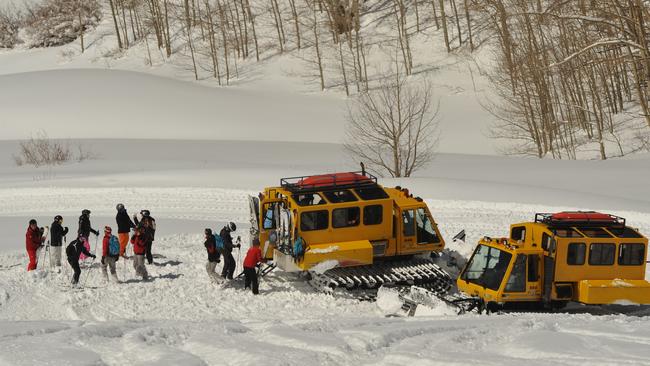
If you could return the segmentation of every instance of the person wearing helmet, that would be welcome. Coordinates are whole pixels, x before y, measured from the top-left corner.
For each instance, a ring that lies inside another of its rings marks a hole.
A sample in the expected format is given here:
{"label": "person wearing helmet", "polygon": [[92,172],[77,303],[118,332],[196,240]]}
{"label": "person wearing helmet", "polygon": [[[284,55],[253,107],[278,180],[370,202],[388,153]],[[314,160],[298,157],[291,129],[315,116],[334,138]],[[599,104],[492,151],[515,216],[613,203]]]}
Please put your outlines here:
{"label": "person wearing helmet", "polygon": [[144,280],[148,280],[148,273],[145,266],[144,261],[144,257],[146,250],[146,244],[147,240],[145,237],[146,235],[144,226],[137,226],[134,234],[131,238],[131,243],[133,246],[134,254],[133,265],[136,272],[136,275],[141,276]]}
{"label": "person wearing helmet", "polygon": [[50,229],[51,237],[50,245],[51,247],[51,267],[61,267],[61,261],[62,243],[64,238],[67,234],[69,230],[68,227],[62,227],[63,219],[61,215],[56,215]]}
{"label": "person wearing helmet", "polygon": [[79,222],[78,235],[83,236],[87,241],[91,232],[96,236],[98,236],[99,232],[92,228],[89,216],[90,216],[91,211],[85,208],[79,218]]}
{"label": "person wearing helmet", "polygon": [[71,281],[72,285],[77,285],[79,281],[81,270],[79,263],[80,257],[82,254],[89,257],[96,258],[96,256],[90,252],[84,243],[87,242],[86,238],[79,234],[78,238],[69,243],[66,249],[66,253],[68,262],[72,268],[74,273]]}
{"label": "person wearing helmet", "polygon": [[204,245],[206,249],[208,256],[208,261],[206,265],[206,270],[210,278],[214,282],[218,282],[218,276],[215,270],[217,265],[220,261],[215,238],[210,228],[206,228],[204,232],[205,234],[205,240]]}
{"label": "person wearing helmet", "polygon": [[109,226],[105,226],[104,231],[104,237],[102,243],[102,250],[101,267],[105,283],[109,281],[108,270],[109,269],[114,282],[119,283],[116,271],[116,263],[119,259],[119,250],[120,250],[118,238],[112,234],[112,228]]}
{"label": "person wearing helmet", "polygon": [[145,234],[144,238],[148,241],[146,241],[146,257],[148,264],[153,264],[152,246],[155,239],[156,223],[154,218],[150,214],[150,210],[141,210],[140,214],[142,216],[141,220],[138,220],[137,215],[134,215],[134,221],[136,225],[140,225],[144,227],[146,236]]}
{"label": "person wearing helmet", "polygon": [[223,255],[224,260],[224,264],[221,276],[228,279],[232,279],[235,271],[236,263],[232,254],[233,247],[241,248],[241,244],[233,245],[233,240],[231,234],[232,232],[236,231],[236,226],[234,222],[230,222],[223,227],[219,234],[223,241],[224,247],[221,254]]}
{"label": "person wearing helmet", "polygon": [[129,240],[129,234],[131,230],[136,227],[136,226],[128,214],[126,209],[123,204],[119,203],[116,207],[117,210],[116,221],[118,228],[118,237],[120,245],[120,256],[125,257],[126,248],[128,244]]}
{"label": "person wearing helmet", "polygon": [[31,271],[37,268],[38,255],[37,254],[38,249],[42,246],[44,240],[43,235],[44,230],[38,227],[37,221],[35,219],[31,219],[26,233],[26,249],[29,259],[29,263],[26,271]]}

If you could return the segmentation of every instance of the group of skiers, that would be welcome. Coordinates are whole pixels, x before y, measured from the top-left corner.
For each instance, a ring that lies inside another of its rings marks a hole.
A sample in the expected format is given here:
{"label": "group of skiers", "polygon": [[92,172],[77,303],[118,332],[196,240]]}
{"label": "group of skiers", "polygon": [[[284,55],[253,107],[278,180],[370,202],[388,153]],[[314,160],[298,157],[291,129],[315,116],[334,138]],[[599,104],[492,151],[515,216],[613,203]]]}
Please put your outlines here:
{"label": "group of skiers", "polygon": [[[233,243],[232,234],[236,229],[236,223],[230,222],[222,228],[218,234],[213,234],[212,229],[206,228],[204,232],[205,236],[205,240],[204,245],[206,249],[208,257],[208,261],[206,265],[206,270],[210,278],[214,281],[218,281],[218,276],[216,272],[216,267],[220,260],[220,256],[223,256],[224,262],[221,277],[225,279],[232,280],[235,272],[236,263],[232,253],[234,248],[241,248],[241,239],[238,235],[236,243]],[[254,295],[259,294],[259,288],[256,267],[264,261],[261,254],[259,239],[255,238],[251,247],[248,251],[243,263],[244,269],[243,274],[245,277],[245,288],[251,288]]]}
{"label": "group of skiers", "polygon": [[[133,266],[136,274],[145,280],[149,278],[145,263],[153,264],[152,246],[155,239],[156,223],[148,210],[142,210],[140,220],[135,214],[132,220],[122,203],[116,206],[117,237],[110,226],[105,226],[102,247],[101,267],[104,280],[109,281],[109,271],[114,282],[119,282],[116,270],[116,263],[121,257],[127,260],[126,251],[130,239],[133,246]],[[236,232],[236,224],[230,221],[216,234],[209,228],[205,229],[205,246],[208,256],[206,270],[210,278],[215,282],[219,280],[216,267],[222,256],[224,263],[220,277],[232,281],[236,268],[236,263],[232,250],[241,248],[241,237],[234,242],[231,233]],[[30,220],[26,235],[26,247],[29,259],[28,271],[36,269],[38,264],[39,250],[44,247],[47,235],[50,234],[50,242],[46,249],[50,251],[50,266],[57,268],[61,268],[61,254],[63,243],[69,231],[68,227],[63,227],[63,216],[56,215],[48,233],[45,228],[39,228],[36,219]],[[81,273],[80,261],[88,257],[95,259],[96,255],[90,252],[89,238],[91,233],[98,237],[100,233],[92,227],[90,219],[90,210],[84,209],[79,219],[79,225],[76,238],[65,249],[67,260],[73,271],[72,285],[78,284]],[[245,288],[251,288],[253,293],[257,295],[259,291],[257,268],[263,261],[259,240],[255,238],[243,262],[243,274],[245,278]]]}
{"label": "group of skiers", "polygon": [[[109,269],[114,281],[118,282],[116,271],[116,263],[120,257],[127,259],[126,250],[129,240],[129,234],[133,228],[134,232],[130,240],[133,245],[133,261],[136,274],[147,281],[148,275],[144,262],[146,257],[148,264],[153,264],[152,246],[155,239],[156,223],[148,210],[142,210],[140,220],[135,214],[132,220],[129,216],[124,205],[120,203],[116,207],[117,211],[116,220],[118,231],[118,236],[113,235],[112,227],[108,226],[104,227],[104,236],[102,242],[102,252],[101,265],[103,276],[107,282],[109,278],[108,273]],[[35,270],[38,264],[39,250],[44,247],[50,252],[50,265],[60,270],[61,264],[61,254],[63,243],[69,231],[69,227],[63,227],[63,219],[62,215],[56,215],[50,229],[39,227],[35,219],[30,220],[26,235],[26,248],[29,258],[28,271]],[[65,249],[67,260],[74,273],[71,281],[73,285],[78,284],[81,273],[80,261],[88,257],[95,259],[96,255],[90,252],[89,238],[91,233],[98,237],[100,233],[92,227],[90,219],[91,210],[84,209],[81,214],[76,239],[70,242]],[[48,233],[50,237],[49,245],[45,247]]]}

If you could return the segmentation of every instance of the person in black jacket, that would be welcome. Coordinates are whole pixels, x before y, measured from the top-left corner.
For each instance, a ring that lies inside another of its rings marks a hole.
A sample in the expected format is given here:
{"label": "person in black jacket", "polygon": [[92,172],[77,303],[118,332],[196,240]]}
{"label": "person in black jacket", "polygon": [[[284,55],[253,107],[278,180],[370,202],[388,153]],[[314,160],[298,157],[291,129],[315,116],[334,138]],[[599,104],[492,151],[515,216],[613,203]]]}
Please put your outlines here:
{"label": "person in black jacket", "polygon": [[216,241],[211,229],[207,228],[205,230],[205,240],[204,245],[206,249],[208,256],[208,261],[206,265],[206,270],[211,280],[214,282],[218,281],[218,276],[215,270],[217,265],[220,261],[220,256],[216,246]]}
{"label": "person in black jacket", "polygon": [[237,229],[235,223],[230,222],[220,231],[220,235],[223,241],[224,247],[221,254],[223,255],[224,260],[224,264],[221,276],[228,279],[232,279],[235,271],[236,263],[232,254],[233,247],[241,248],[241,243],[235,246],[232,239],[231,232],[233,232]]}
{"label": "person in black jacket", "polygon": [[150,210],[141,210],[142,219],[138,221],[137,215],[134,215],[134,221],[137,226],[141,225],[145,228],[146,248],[146,258],[149,265],[153,264],[152,246],[155,239],[156,223],[155,219],[150,215]]}
{"label": "person in black jacket", "polygon": [[63,219],[61,215],[54,216],[54,221],[51,225],[50,232],[51,238],[50,242],[51,248],[51,267],[61,267],[61,255],[63,238],[66,236],[69,230],[68,227],[62,227]]}
{"label": "person in black jacket", "polygon": [[78,283],[81,272],[79,264],[79,258],[82,253],[94,259],[97,257],[89,251],[84,247],[81,233],[78,238],[70,243],[66,248],[66,253],[68,262],[73,269],[74,273],[72,281],[72,284],[75,285]]}
{"label": "person in black jacket", "polygon": [[118,237],[120,244],[120,256],[124,257],[129,240],[129,235],[130,231],[136,227],[136,226],[129,216],[126,209],[123,204],[119,203],[116,207],[117,210],[116,221],[118,228]]}
{"label": "person in black jacket", "polygon": [[88,239],[91,232],[96,236],[98,236],[99,232],[91,227],[91,224],[89,216],[91,212],[87,209],[84,209],[81,216],[79,218],[79,225],[78,234]]}

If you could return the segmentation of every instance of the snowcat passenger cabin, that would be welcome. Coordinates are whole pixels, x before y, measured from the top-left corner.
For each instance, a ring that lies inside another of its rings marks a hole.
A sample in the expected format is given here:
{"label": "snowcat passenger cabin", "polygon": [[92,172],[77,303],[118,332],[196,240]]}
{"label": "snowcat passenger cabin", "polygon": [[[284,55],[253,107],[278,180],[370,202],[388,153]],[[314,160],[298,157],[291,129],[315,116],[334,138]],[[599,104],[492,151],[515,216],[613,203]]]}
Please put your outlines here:
{"label": "snowcat passenger cabin", "polygon": [[645,280],[646,257],[648,240],[636,230],[626,226],[625,219],[616,216],[594,212],[561,212],[553,214],[536,214],[535,221],[511,225],[510,238],[495,239],[486,237],[480,240],[473,254],[457,280],[458,289],[468,294],[479,297],[487,304],[497,307],[515,308],[543,306],[548,307],[563,307],[569,300],[586,304],[650,304],[650,283]]}
{"label": "snowcat passenger cabin", "polygon": [[406,189],[381,187],[377,182],[377,178],[366,172],[350,172],[280,179],[280,187],[267,188],[259,196],[250,198],[252,237],[259,236],[264,258],[273,260],[279,267],[287,271],[303,271],[325,262],[337,267],[345,267],[369,265],[382,258],[401,258],[434,251],[439,253],[444,247],[444,242],[425,202],[410,195]]}

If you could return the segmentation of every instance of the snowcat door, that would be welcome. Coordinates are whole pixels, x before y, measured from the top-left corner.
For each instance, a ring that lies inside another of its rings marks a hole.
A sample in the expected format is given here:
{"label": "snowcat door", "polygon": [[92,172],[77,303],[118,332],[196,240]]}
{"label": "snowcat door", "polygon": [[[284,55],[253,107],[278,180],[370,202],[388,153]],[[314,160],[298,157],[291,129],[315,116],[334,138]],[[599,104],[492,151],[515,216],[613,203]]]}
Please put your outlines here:
{"label": "snowcat door", "polygon": [[536,254],[529,254],[521,253],[517,255],[508,275],[503,281],[506,281],[503,293],[501,296],[502,301],[507,302],[535,302],[540,300],[541,294],[540,288],[541,286],[539,274],[539,256]]}
{"label": "snowcat door", "polygon": [[399,245],[397,249],[397,254],[400,255],[409,254],[417,251],[416,224],[416,212],[415,208],[403,208],[399,214],[400,216],[398,228],[398,233],[399,239],[398,241]]}
{"label": "snowcat door", "polygon": [[280,218],[280,208],[282,204],[282,199],[273,199],[265,200],[259,203],[259,236],[262,252],[262,256],[266,259],[273,259],[273,249],[275,249],[278,239],[277,230],[279,226]]}
{"label": "snowcat door", "polygon": [[547,233],[543,233],[542,238],[542,248],[544,251],[544,260],[543,283],[543,301],[548,304],[552,301],[553,285],[555,278],[555,261],[556,241],[549,235]]}

